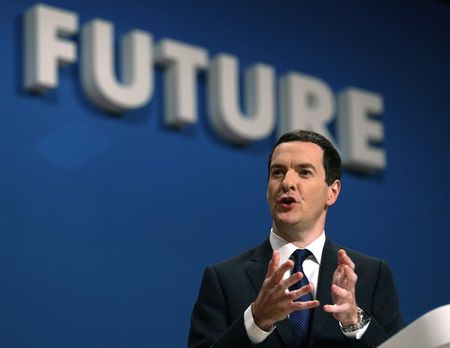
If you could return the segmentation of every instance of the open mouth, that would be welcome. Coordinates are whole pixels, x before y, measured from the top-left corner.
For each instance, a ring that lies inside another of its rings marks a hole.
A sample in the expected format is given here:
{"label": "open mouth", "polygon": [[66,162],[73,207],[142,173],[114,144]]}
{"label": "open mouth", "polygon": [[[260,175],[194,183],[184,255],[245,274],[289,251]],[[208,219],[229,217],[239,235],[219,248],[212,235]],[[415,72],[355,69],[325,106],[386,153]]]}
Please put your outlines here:
{"label": "open mouth", "polygon": [[295,203],[296,203],[296,200],[292,197],[283,197],[278,200],[278,203],[283,206],[290,206]]}

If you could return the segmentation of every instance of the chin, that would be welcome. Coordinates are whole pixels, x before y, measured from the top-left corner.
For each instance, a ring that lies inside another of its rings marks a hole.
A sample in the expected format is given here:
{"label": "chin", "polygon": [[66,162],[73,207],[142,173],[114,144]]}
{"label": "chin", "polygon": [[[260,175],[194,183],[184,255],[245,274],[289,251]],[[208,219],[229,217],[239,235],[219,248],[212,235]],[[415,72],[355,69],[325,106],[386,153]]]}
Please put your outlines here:
{"label": "chin", "polygon": [[300,222],[298,218],[292,217],[282,217],[278,216],[276,220],[275,218],[274,220],[276,223],[277,224],[284,227],[289,227],[298,225]]}
{"label": "chin", "polygon": [[300,219],[299,212],[287,211],[285,212],[280,212],[276,213],[276,217],[281,221],[299,221]]}

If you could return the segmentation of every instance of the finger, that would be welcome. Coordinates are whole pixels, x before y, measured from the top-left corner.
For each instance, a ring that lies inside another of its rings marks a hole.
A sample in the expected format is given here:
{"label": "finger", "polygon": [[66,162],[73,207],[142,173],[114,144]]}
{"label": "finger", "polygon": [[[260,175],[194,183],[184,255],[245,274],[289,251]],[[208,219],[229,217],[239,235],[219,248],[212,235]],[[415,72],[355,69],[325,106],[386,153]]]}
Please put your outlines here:
{"label": "finger", "polygon": [[355,269],[355,265],[344,249],[340,249],[338,252],[338,261],[339,265],[346,265],[350,266],[353,270]]}
{"label": "finger", "polygon": [[266,277],[267,278],[271,277],[276,270],[278,269],[279,259],[280,258],[279,251],[275,250],[274,250],[272,255],[272,259],[270,261],[267,272]]}
{"label": "finger", "polygon": [[331,288],[332,293],[337,296],[341,299],[345,299],[348,298],[349,294],[349,291],[336,285],[337,284],[333,284]]}
{"label": "finger", "polygon": [[298,301],[292,302],[291,307],[291,312],[300,310],[316,308],[317,307],[321,304],[320,303],[318,300],[314,300],[310,301],[306,301],[302,302],[303,301]]}
{"label": "finger", "polygon": [[338,263],[339,265],[343,265],[347,263],[347,257],[348,257],[345,250],[343,249],[339,249],[338,254]]}
{"label": "finger", "polygon": [[294,265],[293,261],[289,260],[288,260],[280,266],[278,268],[272,275],[270,279],[270,283],[273,285],[278,284],[281,282],[283,278],[285,273],[294,267]]}
{"label": "finger", "polygon": [[357,276],[353,269],[351,267],[347,266],[344,269],[345,275],[348,281],[350,286],[354,287],[357,281]]}
{"label": "finger", "polygon": [[353,271],[355,269],[355,265],[351,258],[345,253],[345,257],[346,263]]}
{"label": "finger", "polygon": [[344,274],[343,266],[341,265],[339,265],[336,269],[333,275],[333,282],[339,282],[341,281]]}
{"label": "finger", "polygon": [[295,272],[297,273],[294,273],[282,282],[285,284],[283,284],[285,289],[289,289],[292,286],[298,282],[304,277],[303,273],[299,272]]}
{"label": "finger", "polygon": [[309,293],[312,293],[313,291],[313,286],[310,284],[308,284],[296,290],[294,290],[289,293],[291,297],[291,299],[296,300],[301,297]]}
{"label": "finger", "polygon": [[325,305],[323,307],[324,311],[330,313],[340,313],[348,311],[350,308],[351,307],[349,303],[342,303],[344,304]]}
{"label": "finger", "polygon": [[351,291],[354,290],[357,280],[357,276],[353,269],[350,266],[346,265],[342,265],[344,266],[339,266],[339,270],[337,270],[333,276],[333,279],[332,283]]}

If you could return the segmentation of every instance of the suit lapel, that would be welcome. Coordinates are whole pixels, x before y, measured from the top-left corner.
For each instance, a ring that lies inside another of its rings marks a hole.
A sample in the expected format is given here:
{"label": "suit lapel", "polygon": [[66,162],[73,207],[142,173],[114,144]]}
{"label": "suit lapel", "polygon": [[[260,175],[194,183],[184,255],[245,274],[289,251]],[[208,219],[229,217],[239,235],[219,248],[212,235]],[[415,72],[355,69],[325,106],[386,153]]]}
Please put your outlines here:
{"label": "suit lapel", "polygon": [[317,293],[317,298],[320,302],[320,306],[315,309],[314,308],[311,326],[311,342],[314,342],[314,338],[320,336],[324,325],[327,319],[330,318],[330,314],[325,312],[323,309],[323,305],[328,304],[332,304],[331,291],[332,277],[337,265],[337,249],[331,241],[327,237],[324,247],[319,271],[319,275]]}
{"label": "suit lapel", "polygon": [[255,249],[253,255],[251,256],[249,265],[246,267],[246,271],[255,290],[258,294],[266,275],[267,271],[268,265],[270,261],[272,253],[272,249],[268,238],[265,242]]}

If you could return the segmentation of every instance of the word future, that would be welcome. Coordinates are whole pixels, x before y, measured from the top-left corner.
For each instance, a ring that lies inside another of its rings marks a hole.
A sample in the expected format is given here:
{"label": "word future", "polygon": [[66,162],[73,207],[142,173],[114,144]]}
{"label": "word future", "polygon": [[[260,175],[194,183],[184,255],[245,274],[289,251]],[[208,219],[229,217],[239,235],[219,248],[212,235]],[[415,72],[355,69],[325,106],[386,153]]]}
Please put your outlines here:
{"label": "word future", "polygon": [[[196,74],[203,70],[207,71],[208,97],[208,112],[211,124],[218,135],[231,142],[239,144],[259,140],[269,136],[275,128],[275,68],[269,65],[257,63],[246,70],[244,80],[246,113],[241,111],[239,99],[238,57],[227,54],[219,54],[209,60],[207,49],[168,39],[163,39],[154,45],[151,33],[140,30],[132,30],[121,38],[121,79],[116,78],[114,56],[114,29],[112,23],[98,19],[83,24],[79,41],[81,53],[80,62],[80,77],[84,91],[89,99],[101,109],[114,113],[122,113],[146,105],[152,98],[154,81],[153,62],[164,67],[165,81],[165,124],[171,127],[182,127],[197,122]],[[365,172],[384,169],[386,162],[384,149],[373,144],[383,142],[383,126],[379,117],[383,111],[383,100],[381,95],[355,88],[348,88],[337,95],[336,102],[332,91],[325,82],[317,78],[296,72],[289,72],[278,80],[279,110],[277,129],[279,133],[298,128],[315,130],[333,140],[326,127],[337,114],[336,128],[343,160],[346,167]],[[37,4],[26,11],[24,16],[25,56],[24,89],[40,93],[58,86],[58,65],[73,63],[77,60],[77,43],[69,40],[69,36],[79,32],[78,14],[42,4]]]}

